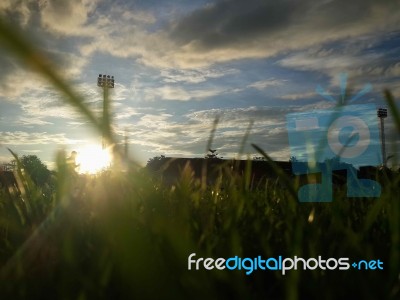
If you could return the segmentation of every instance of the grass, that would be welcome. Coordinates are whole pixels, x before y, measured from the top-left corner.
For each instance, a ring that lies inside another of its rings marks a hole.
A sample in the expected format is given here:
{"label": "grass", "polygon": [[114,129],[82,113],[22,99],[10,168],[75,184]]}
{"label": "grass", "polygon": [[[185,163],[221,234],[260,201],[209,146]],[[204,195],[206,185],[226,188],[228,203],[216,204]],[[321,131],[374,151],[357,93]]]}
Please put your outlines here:
{"label": "grass", "polygon": [[[298,203],[296,196],[297,186],[275,166],[276,180],[267,181],[263,188],[252,190],[248,188],[249,177],[224,169],[212,187],[194,179],[192,170],[187,166],[174,186],[166,186],[133,163],[125,173],[113,168],[94,177],[79,176],[68,167],[64,152],[57,155],[56,187],[52,193],[45,193],[19,168],[17,172],[18,190],[0,190],[0,298],[5,299],[13,298],[98,299],[119,298],[160,299],[218,299],[222,298],[243,299],[321,299],[333,299],[353,297],[365,299],[398,299],[400,292],[399,278],[400,268],[400,205],[398,198],[400,191],[400,175],[394,172],[391,178],[382,176],[383,184],[382,196],[378,199],[347,199],[343,190],[336,190],[333,203]],[[352,259],[379,259],[385,262],[384,271],[291,271],[284,276],[275,271],[257,271],[248,276],[242,271],[188,271],[187,258],[193,251],[199,257],[276,257],[280,255],[288,257],[348,257]],[[82,99],[50,65],[44,63],[37,51],[25,38],[0,21],[0,41],[14,54],[41,74],[63,95],[65,103],[74,107],[101,133],[106,127],[108,140],[111,144],[113,139],[107,117],[99,121],[85,105]],[[400,133],[400,119],[390,92],[386,91],[386,98]],[[274,166],[268,155],[255,145],[256,149]]]}

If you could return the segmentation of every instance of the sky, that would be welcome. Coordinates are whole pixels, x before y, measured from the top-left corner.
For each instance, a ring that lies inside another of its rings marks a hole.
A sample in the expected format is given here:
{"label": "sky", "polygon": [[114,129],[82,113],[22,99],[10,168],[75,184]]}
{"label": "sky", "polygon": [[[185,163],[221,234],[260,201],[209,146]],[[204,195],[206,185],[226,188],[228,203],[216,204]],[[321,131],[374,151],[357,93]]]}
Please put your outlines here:
{"label": "sky", "polygon": [[[128,137],[130,157],[143,164],[151,157],[162,155],[176,157],[203,157],[207,150],[207,143],[215,116],[220,117],[212,146],[224,158],[237,157],[248,126],[253,123],[245,144],[243,157],[259,156],[250,143],[256,144],[274,159],[287,161],[291,155],[288,138],[287,115],[294,113],[308,113],[332,108],[335,104],[315,91],[318,85],[336,100],[341,96],[340,74],[348,74],[348,95],[354,95],[367,84],[371,84],[372,90],[361,96],[355,104],[374,104],[380,107],[385,105],[382,91],[386,88],[391,90],[400,109],[400,1],[378,0],[328,0],[324,1],[270,0],[173,1],[37,0],[1,0],[0,5],[0,17],[25,34],[74,88],[84,96],[87,105],[100,116],[102,104],[102,90],[96,85],[98,73],[115,76],[115,88],[111,90],[113,129],[117,140],[123,143],[125,133]],[[62,96],[46,81],[14,57],[0,44],[0,161],[6,162],[12,160],[7,147],[20,155],[37,155],[51,168],[53,164],[57,150],[76,151],[90,145],[101,145],[101,137],[81,115],[64,102]],[[395,133],[393,119],[390,115],[385,121],[388,155],[400,150],[400,136]]]}

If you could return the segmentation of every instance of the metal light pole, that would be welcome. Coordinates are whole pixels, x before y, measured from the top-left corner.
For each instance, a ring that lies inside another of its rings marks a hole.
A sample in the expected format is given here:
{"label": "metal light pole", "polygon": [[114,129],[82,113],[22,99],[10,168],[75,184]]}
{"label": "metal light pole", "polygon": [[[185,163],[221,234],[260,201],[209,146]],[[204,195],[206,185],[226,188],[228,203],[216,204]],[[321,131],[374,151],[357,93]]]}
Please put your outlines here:
{"label": "metal light pole", "polygon": [[109,107],[110,107],[109,103],[108,90],[110,88],[114,88],[114,76],[112,76],[104,74],[99,74],[97,81],[97,86],[103,88],[103,112],[102,127],[103,125],[102,132],[102,147],[104,150],[107,146],[107,138],[106,136],[110,129]]}
{"label": "metal light pole", "polygon": [[383,108],[379,108],[377,112],[377,115],[379,119],[380,117],[381,141],[382,157],[383,161],[383,165],[385,168],[387,164],[386,153],[385,141],[384,122],[384,118],[388,117],[387,116],[387,109]]}

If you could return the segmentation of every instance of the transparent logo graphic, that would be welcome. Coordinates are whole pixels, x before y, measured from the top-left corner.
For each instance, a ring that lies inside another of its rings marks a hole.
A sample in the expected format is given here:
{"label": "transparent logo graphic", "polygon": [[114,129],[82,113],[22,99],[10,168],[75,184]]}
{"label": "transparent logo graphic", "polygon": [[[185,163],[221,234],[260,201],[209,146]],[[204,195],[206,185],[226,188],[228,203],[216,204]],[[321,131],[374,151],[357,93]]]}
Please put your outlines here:
{"label": "transparent logo graphic", "polygon": [[[381,187],[376,181],[368,179],[358,179],[357,174],[357,168],[364,166],[376,166],[382,164],[379,130],[375,104],[345,104],[346,75],[341,74],[341,98],[337,106],[331,109],[289,114],[287,116],[287,127],[292,159],[292,171],[296,175],[320,174],[320,179],[318,183],[310,183],[301,187],[298,192],[299,202],[332,202],[332,171],[345,170],[347,179],[347,197],[380,197]],[[348,102],[351,103],[359,99],[372,88],[366,84],[363,89]],[[321,87],[317,87],[316,91],[329,101],[336,101],[326,92]]]}

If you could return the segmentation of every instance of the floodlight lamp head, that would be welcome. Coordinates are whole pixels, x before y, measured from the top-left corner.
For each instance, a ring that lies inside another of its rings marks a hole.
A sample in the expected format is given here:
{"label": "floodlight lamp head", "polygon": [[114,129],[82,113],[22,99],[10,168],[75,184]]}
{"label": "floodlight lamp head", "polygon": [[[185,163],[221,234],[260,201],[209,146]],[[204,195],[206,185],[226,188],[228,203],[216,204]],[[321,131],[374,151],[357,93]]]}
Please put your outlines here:
{"label": "floodlight lamp head", "polygon": [[386,118],[387,116],[387,109],[383,108],[379,108],[377,112],[378,117],[381,118]]}

